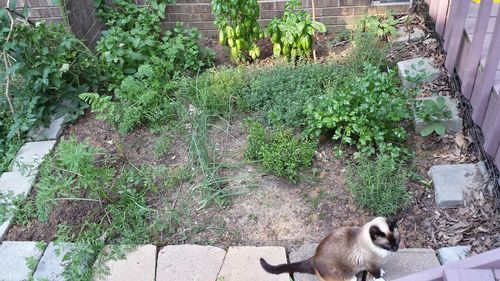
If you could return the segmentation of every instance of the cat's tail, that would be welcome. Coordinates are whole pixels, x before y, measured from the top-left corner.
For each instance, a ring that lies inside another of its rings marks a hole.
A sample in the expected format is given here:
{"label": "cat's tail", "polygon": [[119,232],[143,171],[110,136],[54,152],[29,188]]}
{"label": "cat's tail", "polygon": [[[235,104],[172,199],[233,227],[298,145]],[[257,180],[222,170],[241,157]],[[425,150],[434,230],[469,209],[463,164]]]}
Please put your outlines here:
{"label": "cat's tail", "polygon": [[262,258],[260,258],[260,263],[264,270],[268,272],[268,273],[277,274],[285,273],[286,272],[291,274],[295,272],[304,273],[315,274],[314,268],[313,265],[312,258],[302,261],[299,262],[282,264],[274,266],[269,264]]}

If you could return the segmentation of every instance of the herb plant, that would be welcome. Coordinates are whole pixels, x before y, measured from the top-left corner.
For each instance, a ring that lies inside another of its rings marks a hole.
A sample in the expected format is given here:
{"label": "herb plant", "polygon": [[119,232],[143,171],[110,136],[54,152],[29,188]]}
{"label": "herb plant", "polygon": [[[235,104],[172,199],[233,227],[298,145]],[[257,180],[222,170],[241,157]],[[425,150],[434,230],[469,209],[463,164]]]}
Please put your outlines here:
{"label": "herb plant", "polygon": [[259,17],[260,9],[256,0],[211,0],[211,4],[212,12],[215,17],[215,24],[219,30],[219,44],[230,47],[230,58],[236,62],[243,62],[247,61],[249,57],[253,60],[257,59],[260,55],[260,48],[256,45],[256,41],[263,38],[263,33],[257,21]]}
{"label": "herb plant", "polygon": [[445,134],[445,128],[441,121],[447,120],[451,119],[451,112],[448,108],[445,101],[444,97],[439,96],[435,100],[429,99],[422,100],[418,101],[416,107],[417,117],[425,122],[426,126],[420,131],[421,136],[428,136],[434,132],[441,136]]}
{"label": "herb plant", "polygon": [[409,202],[410,196],[406,189],[405,185],[408,179],[408,173],[401,163],[397,162],[391,157],[384,155],[380,155],[374,160],[366,159],[356,164],[350,164],[347,171],[346,183],[353,196],[356,203],[361,207],[365,207],[373,214],[379,216],[384,216],[393,215]]}
{"label": "herb plant", "polygon": [[297,11],[302,5],[300,0],[288,0],[285,6],[284,16],[281,18],[274,18],[269,24],[267,29],[270,34],[271,40],[273,44],[273,52],[275,57],[285,56],[288,60],[300,57],[310,57],[312,48],[314,31],[318,31],[322,33],[326,32],[326,28],[322,23],[311,20],[310,14],[305,11]]}
{"label": "herb plant", "polygon": [[323,134],[332,133],[332,138],[339,141],[343,144],[355,145],[361,153],[370,155],[378,151],[396,156],[401,154],[400,144],[406,139],[407,135],[401,122],[410,117],[407,92],[399,88],[397,76],[392,70],[386,73],[382,72],[377,68],[369,64],[365,64],[363,73],[355,78],[353,74],[344,78],[347,82],[334,85],[323,95],[308,105],[306,112],[308,119],[308,130],[310,134],[318,137]]}
{"label": "herb plant", "polygon": [[395,26],[399,23],[399,20],[395,18],[391,13],[387,15],[366,15],[360,20],[358,24],[358,28],[363,32],[367,32],[372,33],[376,35],[380,38],[387,41],[390,37],[396,34],[397,30]]}
{"label": "herb plant", "polygon": [[316,147],[314,142],[294,136],[291,130],[279,129],[271,130],[267,130],[259,123],[251,120],[247,120],[246,125],[249,134],[247,148],[245,155],[247,159],[261,161],[265,170],[271,172],[276,175],[290,179],[293,183],[299,179],[299,171],[306,167],[310,166]]}

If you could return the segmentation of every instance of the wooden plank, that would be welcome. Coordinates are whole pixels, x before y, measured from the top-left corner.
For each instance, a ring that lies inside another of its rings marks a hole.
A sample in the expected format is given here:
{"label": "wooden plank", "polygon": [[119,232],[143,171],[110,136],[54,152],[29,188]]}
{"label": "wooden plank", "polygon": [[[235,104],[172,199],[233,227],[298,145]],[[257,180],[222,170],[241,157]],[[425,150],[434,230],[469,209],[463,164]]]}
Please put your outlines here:
{"label": "wooden plank", "polygon": [[500,143],[500,125],[497,120],[500,120],[500,101],[499,96],[495,93],[491,93],[484,119],[482,126],[483,133],[485,138],[484,145],[485,150],[490,156],[495,157],[498,147]]}
{"label": "wooden plank", "polygon": [[[500,168],[500,145],[499,147],[496,154],[495,158],[495,162],[498,168],[499,166]],[[497,273],[495,273],[496,275],[499,279],[500,281],[500,271]]]}
{"label": "wooden plank", "polygon": [[454,72],[457,57],[464,28],[465,23],[465,19],[468,11],[470,0],[457,0],[451,3],[453,4],[460,5],[456,15],[450,23],[452,26],[449,42],[447,53],[445,61],[445,68],[450,72]]}
{"label": "wooden plank", "polygon": [[437,17],[437,13],[439,2],[439,0],[428,0],[430,1],[429,8],[429,14],[431,18],[432,18],[435,22]]}
{"label": "wooden plank", "polygon": [[[468,13],[468,17],[477,17],[479,8],[479,4],[477,3],[471,3],[471,5]],[[491,16],[495,17],[498,13],[500,6],[500,5],[493,5],[493,7],[492,11]]]}
{"label": "wooden plank", "polygon": [[[461,260],[454,262],[448,263],[440,267],[428,270],[414,274],[401,278],[394,280],[395,281],[441,281],[445,269],[456,268],[475,269],[479,269],[500,268],[500,248],[499,248],[474,256]],[[500,161],[500,157],[498,160]]]}
{"label": "wooden plank", "polygon": [[459,6],[461,0],[450,0],[450,7],[449,9],[450,11],[448,15],[448,19],[451,19],[447,25],[445,27],[443,39],[444,41],[443,48],[446,52],[448,48],[450,43],[450,39],[451,33],[453,29],[454,21],[459,10]]}
{"label": "wooden plank", "polygon": [[470,99],[472,92],[473,87],[482,53],[484,41],[486,34],[489,17],[488,16],[491,12],[492,5],[492,1],[482,1],[478,13],[478,19],[477,19],[474,31],[475,36],[471,40],[469,52],[465,62],[465,68],[464,73],[462,78],[461,76],[462,84],[462,94],[468,99]]}
{"label": "wooden plank", "polygon": [[500,60],[500,14],[497,14],[497,17],[494,31],[491,43],[489,49],[485,66],[483,71],[483,75],[477,75],[475,81],[471,99],[471,103],[473,108],[473,112],[472,116],[474,121],[481,126],[483,122],[487,104],[489,99],[490,93],[493,87],[496,73]]}
{"label": "wooden plank", "polygon": [[[467,38],[471,41],[474,35],[474,29],[476,22],[477,18],[467,18],[466,20],[465,29],[467,36]],[[489,17],[488,19],[488,23],[487,27],[486,34],[492,34],[494,29],[495,21],[495,17]]]}
{"label": "wooden plank", "polygon": [[443,277],[445,281],[479,281],[477,280],[484,281],[496,281],[493,274],[493,270],[489,269],[445,269]]}
{"label": "wooden plank", "polygon": [[441,36],[445,35],[444,34],[445,25],[447,21],[446,17],[448,12],[448,8],[450,3],[448,0],[439,0],[437,11],[436,22],[435,29],[437,33]]}

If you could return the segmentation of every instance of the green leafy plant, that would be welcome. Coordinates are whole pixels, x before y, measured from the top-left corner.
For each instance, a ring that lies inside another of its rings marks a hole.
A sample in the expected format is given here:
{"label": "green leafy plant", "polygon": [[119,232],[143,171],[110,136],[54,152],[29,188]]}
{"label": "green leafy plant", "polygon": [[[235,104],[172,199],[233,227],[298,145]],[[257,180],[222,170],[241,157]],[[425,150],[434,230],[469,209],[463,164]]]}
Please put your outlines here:
{"label": "green leafy plant", "polygon": [[291,130],[285,130],[281,129],[273,130],[266,130],[260,123],[250,120],[246,120],[246,125],[248,133],[248,142],[245,155],[247,159],[261,161],[265,170],[273,173],[278,176],[288,178],[295,183],[299,178],[299,171],[304,168],[310,166],[316,147],[316,143],[308,140],[299,138],[294,135]]}
{"label": "green leafy plant", "polygon": [[352,41],[353,47],[348,54],[346,58],[346,63],[352,71],[361,72],[363,71],[364,64],[367,63],[380,68],[386,68],[389,64],[387,59],[388,47],[387,42],[382,41],[375,35],[371,33],[362,32],[358,31],[354,31],[352,37]]}
{"label": "green leafy plant", "polygon": [[347,170],[346,183],[353,196],[356,203],[361,207],[365,207],[373,214],[379,216],[384,216],[393,215],[409,202],[410,196],[405,187],[408,177],[408,173],[401,163],[397,162],[391,157],[383,155],[379,155],[376,160],[365,159],[355,164],[350,164]]}
{"label": "green leafy plant", "polygon": [[396,34],[397,30],[395,26],[399,23],[399,20],[395,18],[391,13],[387,15],[367,15],[363,16],[359,22],[357,28],[362,31],[372,33],[376,35],[380,38],[387,41],[390,37]]}
{"label": "green leafy plant", "polygon": [[333,81],[343,80],[343,75],[344,68],[338,65],[332,64],[300,64],[295,67],[288,65],[260,69],[253,71],[248,74],[248,89],[242,94],[245,107],[255,112],[257,116],[268,125],[273,125],[290,127],[295,128],[304,126],[306,117],[304,110],[306,104],[312,99],[325,93],[328,84],[333,83]]}
{"label": "green leafy plant", "polygon": [[257,46],[256,41],[263,38],[263,33],[257,21],[259,17],[260,9],[256,0],[211,0],[211,4],[212,12],[215,17],[215,24],[219,30],[219,43],[224,46],[229,46],[230,50],[230,56],[235,62],[247,61],[249,57],[254,60],[260,56],[260,48]]}
{"label": "green leafy plant", "polygon": [[311,20],[310,14],[305,11],[297,11],[302,5],[300,0],[288,0],[285,6],[284,16],[281,18],[274,18],[267,27],[269,33],[273,44],[273,52],[275,57],[285,56],[288,60],[300,57],[310,57],[312,53],[313,38],[315,31],[323,33],[326,32],[326,28],[322,23]]}
{"label": "green leafy plant", "polygon": [[377,151],[398,156],[402,151],[400,146],[407,136],[406,131],[400,122],[410,117],[407,92],[399,87],[397,76],[392,70],[386,73],[382,72],[377,68],[369,64],[365,64],[363,73],[356,77],[351,76],[343,77],[346,82],[334,85],[323,95],[307,106],[306,113],[308,117],[308,133],[318,137],[323,134],[329,133],[333,134],[333,139],[339,141],[343,144],[355,145],[361,153],[370,155]]}
{"label": "green leafy plant", "polygon": [[421,136],[428,136],[434,132],[441,136],[445,134],[445,126],[440,122],[451,119],[452,115],[451,111],[447,107],[444,97],[438,96],[435,100],[431,99],[428,99],[417,101],[416,110],[417,117],[422,120],[426,123],[425,127],[420,131]]}

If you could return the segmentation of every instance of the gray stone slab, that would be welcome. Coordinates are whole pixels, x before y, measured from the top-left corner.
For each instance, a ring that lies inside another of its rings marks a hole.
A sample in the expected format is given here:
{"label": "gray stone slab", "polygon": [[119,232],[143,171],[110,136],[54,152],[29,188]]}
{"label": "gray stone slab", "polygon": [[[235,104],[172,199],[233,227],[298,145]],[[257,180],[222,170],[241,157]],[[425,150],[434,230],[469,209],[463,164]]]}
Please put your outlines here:
{"label": "gray stone slab", "polygon": [[[291,252],[289,256],[290,260],[291,263],[296,262],[302,261],[314,256],[316,249],[319,244],[317,243],[311,243],[309,244],[305,244],[295,251]],[[293,276],[294,277],[294,281],[317,281],[319,280],[315,275],[309,274],[298,273],[294,273]]]}
{"label": "gray stone slab", "polygon": [[0,281],[23,281],[28,280],[29,277],[34,271],[28,267],[26,260],[27,258],[32,257],[37,261],[39,261],[43,251],[36,247],[36,242],[30,241],[4,241],[0,246]]}
{"label": "gray stone slab", "polygon": [[156,279],[158,281],[176,281],[180,280],[191,281],[215,281],[223,263],[226,252],[222,249],[211,246],[187,245],[173,245],[164,247],[158,252]]}
{"label": "gray stone slab", "polygon": [[[462,119],[459,117],[458,106],[456,101],[447,96],[444,96],[445,103],[447,107],[451,112],[451,118],[447,120],[442,120],[440,123],[445,127],[447,131],[455,133],[462,131],[463,125]],[[415,131],[419,133],[423,129],[429,124],[418,117],[417,114],[416,109],[414,111],[414,121]],[[428,97],[416,98],[416,103],[426,100],[436,100],[437,96],[432,97]]]}
{"label": "gray stone slab", "polygon": [[9,228],[10,228],[11,223],[11,219],[10,218],[0,223],[0,244],[3,241],[7,233]]}
{"label": "gray stone slab", "polygon": [[39,166],[42,162],[44,156],[51,152],[56,142],[54,139],[53,141],[49,141],[31,142],[25,143],[20,149],[13,163],[12,171],[18,171],[25,175],[36,176],[37,171]]}
{"label": "gray stone slab", "polygon": [[451,247],[445,247],[441,248],[436,251],[438,258],[441,264],[444,264],[460,260],[465,258],[469,252],[471,248],[471,246],[455,246]]}
{"label": "gray stone slab", "polygon": [[433,66],[433,60],[429,58],[424,58],[420,57],[403,61],[397,62],[398,68],[398,72],[401,79],[404,87],[409,88],[420,86],[409,80],[409,77],[416,78],[419,74],[423,74],[423,77],[420,77],[420,83],[432,82],[440,76],[440,70]]}
{"label": "gray stone slab", "polygon": [[61,281],[65,281],[63,273],[69,261],[63,261],[64,255],[75,245],[71,243],[61,243],[56,245],[51,241],[46,248],[42,256],[33,276],[36,281],[40,280]]}
{"label": "gray stone slab", "polygon": [[397,32],[393,41],[395,43],[416,42],[421,40],[425,37],[425,33],[422,29],[417,27],[411,28],[407,31],[406,26],[402,26],[397,29]]}
{"label": "gray stone slab", "polygon": [[384,279],[388,281],[392,280],[416,273],[422,271],[440,266],[439,262],[434,251],[431,249],[405,248],[407,249],[401,249],[397,252],[389,256],[386,263],[382,267],[385,272]]}
{"label": "gray stone slab", "polygon": [[28,135],[29,140],[33,141],[56,140],[61,134],[64,127],[65,121],[65,116],[55,119],[53,119],[49,125],[49,127],[42,127],[44,126],[39,127],[36,131],[31,131]]}
{"label": "gray stone slab", "polygon": [[4,172],[0,177],[0,193],[6,196],[11,193],[14,196],[22,195],[25,197],[30,193],[34,178],[33,176],[25,176],[19,172]]}
{"label": "gray stone slab", "polygon": [[253,281],[257,280],[262,281],[289,281],[289,274],[282,274],[276,275],[267,273],[260,265],[260,258],[264,258],[269,263],[273,265],[278,264],[287,263],[287,259],[285,249],[282,247],[229,247],[217,280],[220,281]]}
{"label": "gray stone slab", "polygon": [[451,208],[463,206],[466,201],[471,201],[482,197],[482,191],[487,179],[483,174],[484,169],[481,168],[482,163],[478,163],[474,164],[441,165],[431,167],[429,174],[433,182],[435,194],[436,205],[441,208]]}
{"label": "gray stone slab", "polygon": [[[108,275],[100,275],[94,280],[107,281],[121,281],[125,280],[144,281],[151,281],[155,279],[156,257],[156,246],[152,245],[143,245],[138,247],[127,253],[124,259],[114,260],[109,260],[105,262],[104,266],[109,270]],[[109,250],[109,245],[108,247],[105,251]]]}

